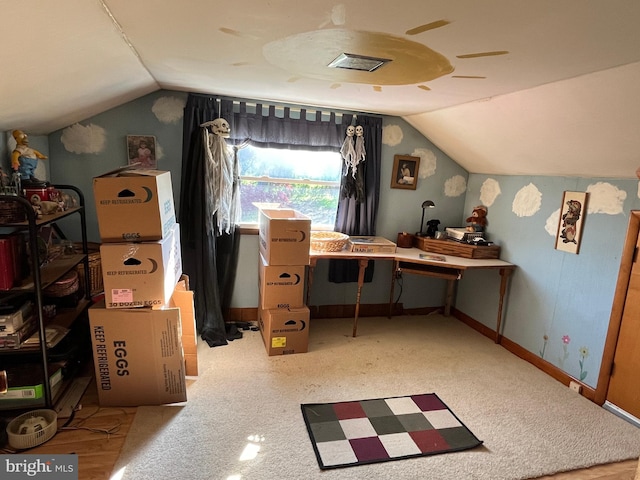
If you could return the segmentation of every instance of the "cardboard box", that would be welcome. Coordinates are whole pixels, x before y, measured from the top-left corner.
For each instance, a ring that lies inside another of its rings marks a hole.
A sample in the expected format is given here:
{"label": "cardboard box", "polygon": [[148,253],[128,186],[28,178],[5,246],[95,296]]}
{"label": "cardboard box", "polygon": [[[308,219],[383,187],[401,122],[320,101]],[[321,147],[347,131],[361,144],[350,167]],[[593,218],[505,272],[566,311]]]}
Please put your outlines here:
{"label": "cardboard box", "polygon": [[182,271],[179,225],[174,223],[173,233],[163,240],[152,242],[130,243],[102,243],[100,249],[106,308],[129,308],[149,306],[168,306],[176,285],[180,278]]}
{"label": "cardboard box", "polygon": [[309,265],[310,240],[311,218],[291,209],[260,209],[259,214],[259,234],[260,252],[265,259],[268,265]]}
{"label": "cardboard box", "polygon": [[396,253],[396,244],[393,242],[383,237],[375,236],[353,236],[349,238],[350,252],[367,253]]}
{"label": "cardboard box", "polygon": [[309,309],[305,306],[300,308],[259,310],[259,326],[267,352],[269,356],[302,353],[308,352],[309,321],[310,317]]}
{"label": "cardboard box", "polygon": [[304,307],[305,265],[299,265],[295,266],[289,265],[268,265],[263,256],[259,254],[259,274],[258,278],[259,298],[259,308],[264,309],[293,308]]}
{"label": "cardboard box", "polygon": [[176,308],[153,309],[149,308],[125,309],[106,309],[103,301],[89,308],[89,319],[97,388],[100,406],[126,406],[157,405],[187,401],[184,359],[181,341],[180,310]]}
{"label": "cardboard box", "polygon": [[125,167],[93,178],[93,186],[99,230],[102,242],[151,241],[160,240],[171,234],[172,229],[176,221],[171,175],[169,171],[147,170],[137,170]]}
{"label": "cardboard box", "polygon": [[175,289],[171,299],[170,306],[179,308],[180,312],[182,332],[182,343],[185,360],[185,373],[189,376],[198,376],[197,337],[195,318],[194,299],[193,300],[194,291],[189,291],[188,276],[183,274]]}

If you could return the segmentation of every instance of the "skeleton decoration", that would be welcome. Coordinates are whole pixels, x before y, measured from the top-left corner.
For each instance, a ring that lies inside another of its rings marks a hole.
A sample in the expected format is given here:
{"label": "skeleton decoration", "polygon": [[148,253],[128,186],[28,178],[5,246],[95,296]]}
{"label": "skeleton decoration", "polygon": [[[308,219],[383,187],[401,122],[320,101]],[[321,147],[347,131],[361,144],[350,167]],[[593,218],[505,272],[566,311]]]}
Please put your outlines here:
{"label": "skeleton decoration", "polygon": [[230,134],[230,128],[229,124],[224,118],[218,118],[212,121],[211,130],[213,134],[223,138],[229,138]]}
{"label": "skeleton decoration", "polygon": [[358,125],[355,129],[356,140],[355,143],[355,164],[356,168],[359,163],[365,160],[366,152],[364,142],[364,130],[362,126]]}
{"label": "skeleton decoration", "polygon": [[[217,232],[217,234],[230,233],[237,220],[238,208],[238,197],[234,193],[235,173],[233,152],[227,144],[224,138],[229,138],[230,134],[229,122],[222,118],[218,118],[210,122],[202,124],[203,130],[206,160],[205,168],[207,196],[209,200],[207,217],[209,224],[209,232]],[[214,217],[218,219],[214,226]],[[207,129],[210,125],[212,133]]]}
{"label": "skeleton decoration", "polygon": [[[345,176],[352,169],[355,163],[356,154],[355,152],[354,143],[355,127],[351,125],[347,127],[346,136],[340,151],[342,156],[344,160],[345,170]],[[355,170],[353,173],[355,174]]]}
{"label": "skeleton decoration", "polygon": [[[341,149],[341,153],[345,164],[344,175],[347,175],[350,171],[353,178],[355,178],[359,163],[365,160],[366,153],[364,143],[364,130],[362,126],[353,126],[351,125],[347,127],[346,136]],[[354,134],[355,136],[355,148],[354,145]]]}
{"label": "skeleton decoration", "polygon": [[[341,183],[341,196],[344,198],[353,196],[358,203],[364,196],[364,184],[362,168],[357,168],[365,161],[366,153],[364,143],[364,131],[363,126],[348,126],[345,139],[341,149],[341,153],[344,160],[344,177]],[[355,147],[354,144],[354,135],[355,137]]]}

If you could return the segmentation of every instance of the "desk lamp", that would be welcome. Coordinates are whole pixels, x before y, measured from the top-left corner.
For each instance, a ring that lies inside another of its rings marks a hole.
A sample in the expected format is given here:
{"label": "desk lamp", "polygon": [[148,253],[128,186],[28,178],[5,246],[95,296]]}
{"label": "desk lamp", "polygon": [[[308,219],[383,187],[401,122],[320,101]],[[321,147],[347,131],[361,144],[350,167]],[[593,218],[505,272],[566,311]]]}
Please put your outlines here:
{"label": "desk lamp", "polygon": [[421,237],[426,236],[423,232],[423,227],[425,214],[425,210],[428,208],[435,208],[435,204],[432,200],[427,200],[422,203],[422,216],[420,226],[420,231],[416,233],[416,236]]}

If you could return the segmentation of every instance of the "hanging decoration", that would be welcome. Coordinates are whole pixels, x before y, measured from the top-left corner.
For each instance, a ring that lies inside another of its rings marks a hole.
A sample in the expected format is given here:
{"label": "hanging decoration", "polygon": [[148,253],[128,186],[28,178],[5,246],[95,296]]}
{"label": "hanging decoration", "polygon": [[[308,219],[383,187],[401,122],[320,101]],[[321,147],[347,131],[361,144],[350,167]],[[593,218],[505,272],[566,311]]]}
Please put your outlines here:
{"label": "hanging decoration", "polygon": [[[350,171],[355,163],[356,154],[355,152],[354,143],[355,127],[352,125],[348,125],[346,132],[346,136],[340,151],[344,161],[345,169],[345,176]],[[355,171],[354,176],[355,178]]]}
{"label": "hanging decoration", "polygon": [[[209,231],[219,234],[230,233],[236,221],[237,209],[237,197],[234,197],[234,157],[233,152],[226,142],[230,135],[230,125],[224,118],[218,118],[210,122],[202,123],[207,162],[206,169],[206,179],[207,197],[209,202],[207,215]],[[214,217],[218,219],[214,226]],[[207,128],[211,126],[211,134]]]}
{"label": "hanging decoration", "polygon": [[350,197],[354,197],[357,202],[364,197],[364,184],[362,170],[359,166],[364,162],[366,155],[366,151],[364,143],[364,130],[362,126],[348,125],[346,132],[346,136],[340,151],[344,162],[344,176],[341,187],[341,194],[343,198]]}
{"label": "hanging decoration", "polygon": [[582,233],[587,201],[589,192],[577,192],[565,191],[563,195],[561,214],[556,235],[556,240],[555,249],[578,255],[582,237]]}
{"label": "hanging decoration", "polygon": [[356,168],[359,163],[364,161],[366,156],[366,151],[364,143],[364,130],[362,126],[358,125],[355,130],[356,139],[355,144],[355,164]]}

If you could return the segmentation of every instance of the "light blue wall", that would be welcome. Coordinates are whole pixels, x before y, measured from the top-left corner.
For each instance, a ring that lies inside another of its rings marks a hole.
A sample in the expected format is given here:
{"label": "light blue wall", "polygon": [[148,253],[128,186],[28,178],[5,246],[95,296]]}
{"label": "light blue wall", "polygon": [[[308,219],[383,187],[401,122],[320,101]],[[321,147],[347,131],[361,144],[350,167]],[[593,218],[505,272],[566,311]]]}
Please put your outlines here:
{"label": "light blue wall", "polygon": [[[618,180],[593,178],[498,176],[470,175],[465,211],[470,212],[475,205],[481,204],[481,187],[487,180],[496,181],[501,192],[489,208],[488,236],[502,247],[501,257],[519,267],[512,276],[503,331],[506,337],[591,386],[596,386],[620,264],[621,253],[631,210],[640,209],[637,180]],[[458,288],[457,307],[494,330],[496,322],[499,275],[469,272]],[[573,254],[555,249],[555,233],[564,191],[589,192],[579,254]],[[527,217],[514,214],[514,201],[523,188],[528,192],[539,191],[540,208]]]}
{"label": "light blue wall", "polygon": [[[429,199],[435,202],[437,208],[427,211],[428,219],[439,218],[444,226],[461,226],[475,205],[488,203],[488,237],[502,247],[502,258],[519,266],[512,278],[508,300],[505,306],[504,335],[535,354],[544,353],[544,358],[578,379],[584,373],[584,381],[592,387],[596,384],[619,266],[621,250],[630,210],[640,208],[637,181],[554,177],[533,177],[470,175],[402,119],[395,117],[383,117],[382,175],[377,234],[395,241],[399,231],[414,233],[419,229],[422,201]],[[178,209],[181,169],[182,125],[181,109],[186,99],[183,92],[159,91],[51,134],[48,139],[52,181],[77,185],[84,191],[87,199],[88,229],[90,240],[99,241],[92,190],[92,177],[127,163],[126,135],[155,135],[161,152],[157,168],[171,171],[176,205]],[[493,329],[496,323],[499,276],[496,272],[466,272],[458,290],[457,308]],[[586,214],[580,252],[576,255],[554,250],[555,233],[564,190],[585,191],[593,188],[590,205],[598,210]],[[232,307],[255,307],[257,303],[258,237],[245,234],[242,238],[237,282],[232,301]],[[443,305],[444,282],[437,279],[406,275],[400,300],[407,308]],[[327,281],[327,264],[321,262],[316,269],[310,304],[353,304],[356,293],[356,284],[332,284]],[[393,160],[395,154],[421,156],[420,172],[430,175],[418,178],[416,191],[390,188]],[[377,262],[373,283],[364,285],[362,303],[386,303],[389,298],[391,262]],[[522,213],[522,205],[514,207],[514,199],[522,197],[524,187],[526,193],[539,192],[540,203],[538,211]],[[488,182],[498,186],[500,193],[494,198],[486,193]],[[78,235],[71,223],[68,227],[72,238]],[[624,202],[614,200],[625,195]]]}
{"label": "light blue wall", "polygon": [[[83,191],[86,199],[88,231],[89,241],[100,242],[100,236],[96,219],[92,183],[93,178],[128,163],[126,140],[127,135],[155,135],[159,170],[170,170],[174,189],[174,203],[179,209],[179,198],[181,171],[182,141],[182,116],[187,94],[182,92],[158,91],[97,115],[77,124],[72,125],[49,135],[49,147],[52,171],[51,182],[75,185]],[[79,238],[76,222],[69,221],[65,226],[70,237]]]}

